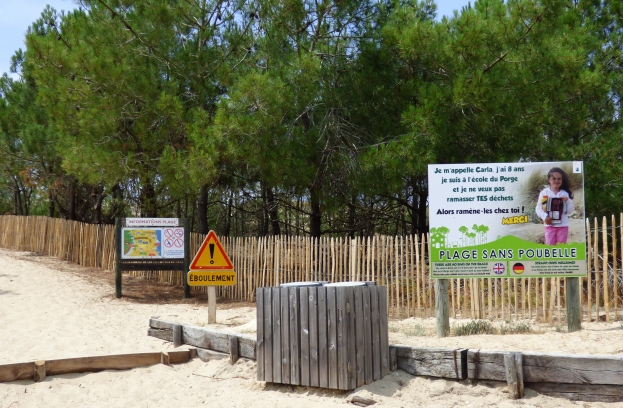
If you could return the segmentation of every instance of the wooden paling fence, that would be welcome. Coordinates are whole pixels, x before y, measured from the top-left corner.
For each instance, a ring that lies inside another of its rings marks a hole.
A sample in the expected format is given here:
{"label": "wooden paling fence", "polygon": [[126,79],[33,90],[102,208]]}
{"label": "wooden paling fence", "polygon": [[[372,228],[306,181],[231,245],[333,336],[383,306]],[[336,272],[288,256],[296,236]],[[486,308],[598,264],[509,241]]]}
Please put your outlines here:
{"label": "wooden paling fence", "polygon": [[[237,271],[237,285],[229,287],[219,287],[217,294],[226,298],[254,302],[256,287],[277,286],[282,283],[301,281],[373,281],[388,287],[388,305],[392,317],[432,317],[435,313],[434,281],[429,278],[428,255],[428,236],[387,236],[359,237],[355,239],[328,237],[319,238],[274,236],[264,237],[225,237],[219,238]],[[566,278],[526,278],[516,279],[489,278],[485,279],[450,279],[450,317],[513,320],[534,319],[547,322],[562,322],[566,314],[565,296]],[[114,225],[95,225],[38,216],[6,216],[0,216],[0,247],[52,256],[78,264],[114,271]],[[623,286],[621,254],[623,250],[622,213],[618,220],[614,216],[586,221],[589,276],[580,279],[583,320],[614,320],[622,318]],[[130,274],[176,285],[183,285],[182,271],[137,271]],[[191,233],[190,254],[196,253],[204,238],[203,234]],[[205,292],[207,287],[193,287],[192,291]]]}

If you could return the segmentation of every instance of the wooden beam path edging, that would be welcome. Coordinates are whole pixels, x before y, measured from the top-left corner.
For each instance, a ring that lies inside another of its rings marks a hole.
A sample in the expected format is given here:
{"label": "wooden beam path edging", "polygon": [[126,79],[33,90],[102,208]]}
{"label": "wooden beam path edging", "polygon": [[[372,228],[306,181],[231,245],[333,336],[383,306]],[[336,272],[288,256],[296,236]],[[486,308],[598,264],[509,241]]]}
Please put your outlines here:
{"label": "wooden beam path edging", "polygon": [[[549,396],[589,402],[623,402],[623,356],[613,355],[584,355],[552,354],[528,352],[490,351],[485,350],[415,347],[400,345],[389,345],[390,365],[392,370],[400,369],[412,375],[442,378],[449,380],[482,380],[503,382],[509,385],[509,396],[521,398],[524,387]],[[233,355],[230,345],[237,343],[231,339],[238,338],[238,353],[240,357],[256,360],[256,340],[253,336],[222,332],[217,330],[194,326],[182,325],[182,343],[201,349],[205,349]],[[179,323],[153,318],[150,321],[149,335],[168,341],[173,341],[173,327]],[[320,382],[320,387],[326,388],[326,382]],[[268,377],[266,382],[273,382]]]}
{"label": "wooden beam path edging", "polygon": [[163,362],[170,364],[177,364],[189,362],[197,354],[195,349],[158,352],[147,352],[83,357],[47,360],[39,360],[30,362],[0,365],[0,382],[10,382],[20,380],[33,379],[37,382],[42,381],[48,376],[72,373],[95,372],[106,370],[123,370],[154,365]]}
{"label": "wooden beam path edging", "polygon": [[[224,332],[197,326],[187,325],[182,325],[182,344],[186,344],[191,346],[215,351],[230,354],[230,346],[236,342],[229,340],[233,337],[237,337],[238,357],[246,358],[256,360],[256,340],[255,336],[226,333]],[[150,327],[147,335],[167,341],[173,342],[173,327],[179,323],[152,317],[150,320]]]}
{"label": "wooden beam path edging", "polygon": [[462,380],[467,378],[467,349],[426,348],[413,347],[397,345],[390,347],[390,353],[395,349],[396,357],[396,367],[412,375],[439,377],[440,378]]}
{"label": "wooden beam path edging", "polygon": [[482,380],[504,381],[509,382],[509,388],[513,387],[507,378],[507,371],[509,367],[508,354],[521,355],[520,364],[515,356],[515,373],[522,373],[522,379],[517,376],[517,392],[520,394],[523,387],[535,390],[541,394],[575,400],[591,402],[623,402],[623,356],[605,355],[580,355],[536,353],[532,352],[516,353],[497,351],[475,350],[469,349],[467,355],[467,366],[468,378],[475,381]]}

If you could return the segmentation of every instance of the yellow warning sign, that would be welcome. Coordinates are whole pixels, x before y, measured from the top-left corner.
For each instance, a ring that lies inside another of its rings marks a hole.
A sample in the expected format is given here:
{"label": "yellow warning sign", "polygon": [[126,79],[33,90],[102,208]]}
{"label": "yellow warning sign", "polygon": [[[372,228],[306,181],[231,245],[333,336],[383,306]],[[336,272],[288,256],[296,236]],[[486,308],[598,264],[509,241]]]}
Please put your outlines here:
{"label": "yellow warning sign", "polygon": [[236,284],[236,273],[233,271],[190,271],[188,274],[188,282],[189,286],[231,286]]}
{"label": "yellow warning sign", "polygon": [[214,232],[210,231],[190,265],[189,269],[192,271],[199,270],[211,270],[215,271],[220,270],[226,270],[233,271],[234,267]]}

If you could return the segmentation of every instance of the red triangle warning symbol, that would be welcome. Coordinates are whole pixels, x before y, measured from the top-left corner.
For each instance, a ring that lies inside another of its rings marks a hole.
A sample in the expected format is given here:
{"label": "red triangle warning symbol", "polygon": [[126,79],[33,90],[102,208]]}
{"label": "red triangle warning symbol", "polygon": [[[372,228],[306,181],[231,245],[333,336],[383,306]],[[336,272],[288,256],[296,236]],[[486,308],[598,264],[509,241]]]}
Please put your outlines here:
{"label": "red triangle warning symbol", "polygon": [[223,248],[214,231],[210,231],[194,258],[190,265],[190,270],[233,270],[234,268],[232,263]]}

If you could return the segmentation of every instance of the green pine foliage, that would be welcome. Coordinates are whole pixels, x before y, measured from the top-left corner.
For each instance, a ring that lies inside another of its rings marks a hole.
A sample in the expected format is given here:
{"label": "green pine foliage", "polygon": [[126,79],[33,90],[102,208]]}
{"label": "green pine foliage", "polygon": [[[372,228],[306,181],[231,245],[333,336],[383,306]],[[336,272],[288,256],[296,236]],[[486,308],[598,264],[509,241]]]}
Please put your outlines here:
{"label": "green pine foliage", "polygon": [[19,78],[0,78],[0,149],[4,159],[0,174],[0,211],[18,214],[45,214],[93,222],[112,222],[115,216],[181,216],[191,218],[193,229],[205,232],[209,228],[225,235],[308,234],[313,236],[336,235],[410,234],[427,232],[427,164],[436,163],[584,160],[587,216],[606,215],[622,211],[623,149],[620,118],[622,59],[621,1],[480,0],[451,17],[437,18],[434,1],[304,0],[205,0],[171,1],[84,0],[80,9],[64,14],[47,7],[26,33],[26,51],[17,50],[12,65]]}

